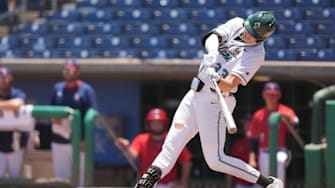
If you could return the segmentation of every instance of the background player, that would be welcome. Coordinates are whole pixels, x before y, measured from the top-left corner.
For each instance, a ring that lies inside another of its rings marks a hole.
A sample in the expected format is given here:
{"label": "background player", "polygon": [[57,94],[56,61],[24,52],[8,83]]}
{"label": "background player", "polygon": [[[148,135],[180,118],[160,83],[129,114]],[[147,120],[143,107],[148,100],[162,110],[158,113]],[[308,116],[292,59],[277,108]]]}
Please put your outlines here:
{"label": "background player", "polygon": [[233,93],[237,92],[238,87],[240,84],[245,86],[259,68],[264,60],[265,56],[263,41],[272,35],[275,29],[276,21],[274,16],[269,11],[260,11],[251,15],[245,20],[238,17],[234,18],[219,26],[204,36],[202,42],[208,53],[204,55],[198,74],[192,81],[191,88],[181,102],[174,116],[172,124],[162,150],[154,161],[134,187],[140,187],[151,188],[160,178],[165,176],[171,169],[176,161],[179,154],[188,142],[198,133],[199,133],[202,148],[205,159],[208,165],[212,170],[232,175],[240,178],[252,183],[256,183],[268,188],[283,188],[281,180],[271,177],[265,177],[258,171],[239,159],[228,156],[224,153],[224,149],[226,130],[226,125],[224,117],[220,110],[220,106],[217,95],[213,90],[212,77],[216,80],[232,113],[236,103]]}
{"label": "background player", "polygon": [[[262,96],[266,106],[256,111],[253,116],[252,121],[250,128],[247,133],[248,137],[253,138],[249,162],[250,165],[254,166],[258,165],[260,170],[266,175],[269,175],[269,136],[269,127],[268,120],[272,112],[276,112],[280,113],[285,120],[290,122],[291,125],[295,125],[298,124],[299,120],[294,111],[294,110],[287,106],[280,103],[279,101],[282,95],[280,87],[277,82],[269,82],[264,85]],[[286,168],[288,165],[289,158],[287,146],[287,140],[289,133],[288,125],[283,119],[279,125],[278,132],[278,141],[277,164],[277,175],[285,184],[286,176]],[[257,142],[258,144],[258,154],[259,152],[258,160],[258,164],[256,158]]]}
{"label": "background player", "polygon": [[[62,105],[71,107],[71,108],[80,110],[81,115],[82,119],[85,117],[86,111],[90,108],[97,110],[97,101],[95,92],[92,86],[85,82],[79,79],[80,72],[80,68],[78,63],[73,59],[66,59],[62,71],[64,81],[59,82],[55,84],[52,92],[51,105]],[[56,178],[67,180],[71,178],[72,170],[72,158],[71,131],[71,119],[67,118],[62,119],[52,119],[52,130],[53,134],[52,139],[52,153],[54,169]],[[83,185],[84,181],[84,151],[84,144],[83,140],[81,144],[80,165],[80,185]],[[82,122],[82,139],[84,139],[84,132],[83,119]]]}
{"label": "background player", "polygon": [[[4,177],[6,169],[10,178],[18,178],[21,176],[21,172],[23,163],[24,153],[24,147],[26,147],[28,139],[28,133],[24,132],[12,131],[0,131],[0,177]],[[5,67],[0,67],[0,110],[11,110],[16,111],[25,104],[26,95],[23,91],[12,86],[13,81],[14,77],[10,69]]]}
{"label": "background player", "polygon": [[[140,174],[143,174],[148,167],[149,167],[161,150],[164,141],[167,134],[167,130],[169,121],[167,114],[163,109],[159,108],[154,108],[149,110],[145,118],[145,125],[147,132],[137,135],[134,139],[130,145],[129,141],[123,138],[119,138],[117,144],[125,148],[133,159],[139,158],[139,167]],[[176,164],[169,173],[162,179],[157,184],[156,188],[187,188],[187,184],[189,179],[190,174],[192,165],[191,158],[192,158],[191,154],[188,149],[183,149],[176,163],[181,166],[180,172],[182,174],[178,175],[178,171]],[[180,176],[179,180],[179,182],[177,177]]]}

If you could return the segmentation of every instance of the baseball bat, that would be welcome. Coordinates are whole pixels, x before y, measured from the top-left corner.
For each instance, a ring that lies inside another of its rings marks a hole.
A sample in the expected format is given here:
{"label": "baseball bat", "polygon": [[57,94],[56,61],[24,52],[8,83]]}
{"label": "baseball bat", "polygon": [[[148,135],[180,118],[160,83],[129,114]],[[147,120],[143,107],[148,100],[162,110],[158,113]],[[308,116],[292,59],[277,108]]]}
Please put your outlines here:
{"label": "baseball bat", "polygon": [[226,103],[221,92],[216,80],[213,78],[211,79],[214,85],[215,89],[216,92],[218,97],[221,110],[222,111],[226,121],[228,133],[233,134],[235,134],[237,131],[237,127],[230,111],[227,104]]}
{"label": "baseball bat", "polygon": [[304,150],[304,148],[305,144],[303,140],[298,133],[294,128],[294,126],[290,121],[285,118],[281,118],[287,123],[288,126],[287,126],[294,139],[295,139],[302,150]]}
{"label": "baseball bat", "polygon": [[129,155],[127,151],[122,147],[120,147],[117,145],[115,143],[118,138],[118,137],[115,133],[111,126],[109,126],[109,124],[105,118],[102,114],[99,114],[97,117],[98,120],[102,122],[103,126],[106,128],[107,132],[107,133],[109,137],[113,142],[116,147],[120,150],[122,154],[126,159],[130,165],[133,170],[138,174],[139,172],[138,168],[135,162]]}

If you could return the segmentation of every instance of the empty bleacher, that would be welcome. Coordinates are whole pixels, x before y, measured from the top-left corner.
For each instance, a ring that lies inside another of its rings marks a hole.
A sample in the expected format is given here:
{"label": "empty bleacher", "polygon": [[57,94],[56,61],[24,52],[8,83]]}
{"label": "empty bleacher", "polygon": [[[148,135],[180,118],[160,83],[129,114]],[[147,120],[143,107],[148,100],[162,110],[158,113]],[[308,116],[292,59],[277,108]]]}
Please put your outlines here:
{"label": "empty bleacher", "polygon": [[13,34],[0,38],[0,57],[7,58],[13,57],[32,58],[57,58],[64,57],[87,58],[110,58],[119,57],[154,58],[167,59],[172,58],[191,59],[200,58],[203,50],[200,44],[200,39],[203,34],[219,24],[235,16],[246,17],[257,10],[268,10],[273,12],[277,18],[278,25],[274,35],[265,42],[267,60],[282,60],[307,61],[311,60],[334,61],[334,56],[335,2],[331,0],[239,0],[232,1],[223,0],[77,0],[73,8],[62,9],[52,12],[30,24],[21,25]]}

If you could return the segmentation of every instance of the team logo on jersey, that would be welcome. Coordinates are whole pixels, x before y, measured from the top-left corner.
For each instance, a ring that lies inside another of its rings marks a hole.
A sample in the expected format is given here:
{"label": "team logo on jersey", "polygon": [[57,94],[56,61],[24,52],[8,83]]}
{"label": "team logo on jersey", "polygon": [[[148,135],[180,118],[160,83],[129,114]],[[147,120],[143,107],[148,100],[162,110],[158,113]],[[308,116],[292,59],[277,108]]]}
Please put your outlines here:
{"label": "team logo on jersey", "polygon": [[81,96],[77,93],[74,94],[74,99],[75,101],[79,101],[80,97]]}
{"label": "team logo on jersey", "polygon": [[228,62],[232,61],[232,59],[237,57],[242,51],[242,48],[238,47],[226,47],[220,46],[219,49],[220,54],[224,57],[225,61]]}

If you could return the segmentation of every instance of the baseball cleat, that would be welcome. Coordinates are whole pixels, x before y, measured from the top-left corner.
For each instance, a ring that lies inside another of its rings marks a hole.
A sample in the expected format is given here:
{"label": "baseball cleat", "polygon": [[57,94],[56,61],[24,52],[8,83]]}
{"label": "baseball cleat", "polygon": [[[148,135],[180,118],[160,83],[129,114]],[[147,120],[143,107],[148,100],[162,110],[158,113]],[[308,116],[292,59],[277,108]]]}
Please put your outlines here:
{"label": "baseball cleat", "polygon": [[284,186],[282,180],[279,179],[271,176],[268,178],[270,178],[274,180],[273,183],[272,183],[265,187],[268,188],[284,188]]}

